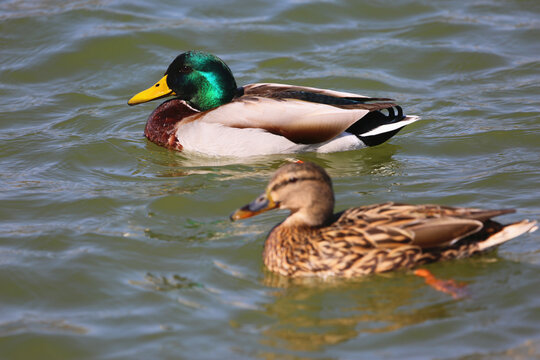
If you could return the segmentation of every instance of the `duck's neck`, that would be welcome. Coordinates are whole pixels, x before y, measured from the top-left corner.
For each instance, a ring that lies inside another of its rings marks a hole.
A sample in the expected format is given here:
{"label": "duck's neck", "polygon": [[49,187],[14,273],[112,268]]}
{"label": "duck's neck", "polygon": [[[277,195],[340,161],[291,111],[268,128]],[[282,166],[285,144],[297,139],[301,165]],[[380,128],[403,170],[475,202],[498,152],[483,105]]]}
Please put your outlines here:
{"label": "duck's neck", "polygon": [[291,227],[310,227],[314,228],[323,226],[327,225],[333,214],[333,205],[332,207],[324,210],[319,208],[316,212],[311,208],[305,208],[298,211],[292,213],[280,226]]}
{"label": "duck's neck", "polygon": [[228,103],[236,96],[239,91],[234,78],[232,74],[209,72],[199,72],[200,77],[198,82],[197,89],[193,96],[188,101],[191,106],[201,111],[205,111],[213,109]]}

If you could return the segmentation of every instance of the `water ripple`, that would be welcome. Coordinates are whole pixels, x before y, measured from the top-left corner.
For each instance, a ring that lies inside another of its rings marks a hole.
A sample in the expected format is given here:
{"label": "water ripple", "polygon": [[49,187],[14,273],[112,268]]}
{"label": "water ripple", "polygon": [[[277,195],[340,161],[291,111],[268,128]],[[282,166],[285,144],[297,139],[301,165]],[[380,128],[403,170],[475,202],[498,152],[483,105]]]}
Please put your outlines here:
{"label": "water ripple", "polygon": [[136,358],[140,357],[233,358],[433,358],[522,358],[538,356],[539,232],[523,236],[486,256],[434,265],[429,269],[441,277],[468,282],[472,297],[455,301],[433,290],[406,272],[347,281],[291,281],[264,271],[261,255],[265,234],[287,215],[282,211],[230,225],[227,214],[259,195],[272,173],[288,159],[272,156],[241,160],[174,153],[147,142],[142,136],[145,120],[157,103],[126,107],[127,98],[156,81],[177,54],[188,49],[208,50],[220,56],[231,66],[239,84],[264,81],[286,82],[395,98],[408,111],[425,119],[407,128],[385,145],[361,151],[332,154],[301,154],[297,158],[325,165],[333,179],[338,209],[379,201],[432,202],[463,206],[514,207],[519,211],[503,219],[539,218],[538,183],[540,64],[540,8],[536,1],[475,1],[463,2],[408,0],[404,2],[335,0],[321,1],[259,1],[228,0],[220,4],[207,0],[187,3],[108,0],[40,1],[9,0],[1,3],[0,122],[0,282],[3,312],[0,316],[0,358],[34,358],[51,353],[56,358]]}

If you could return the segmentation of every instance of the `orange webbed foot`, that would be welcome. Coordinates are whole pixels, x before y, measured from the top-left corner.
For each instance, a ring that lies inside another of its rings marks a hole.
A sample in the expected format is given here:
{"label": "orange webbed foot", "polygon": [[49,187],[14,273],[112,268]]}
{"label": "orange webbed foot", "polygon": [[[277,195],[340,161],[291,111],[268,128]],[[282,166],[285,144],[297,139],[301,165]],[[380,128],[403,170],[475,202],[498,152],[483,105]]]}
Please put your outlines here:
{"label": "orange webbed foot", "polygon": [[414,271],[415,276],[416,275],[424,278],[426,283],[427,284],[432,287],[436,290],[446,293],[450,295],[455,299],[459,299],[469,295],[465,283],[458,283],[451,279],[449,280],[441,280],[436,278],[431,272],[426,269],[418,269]]}

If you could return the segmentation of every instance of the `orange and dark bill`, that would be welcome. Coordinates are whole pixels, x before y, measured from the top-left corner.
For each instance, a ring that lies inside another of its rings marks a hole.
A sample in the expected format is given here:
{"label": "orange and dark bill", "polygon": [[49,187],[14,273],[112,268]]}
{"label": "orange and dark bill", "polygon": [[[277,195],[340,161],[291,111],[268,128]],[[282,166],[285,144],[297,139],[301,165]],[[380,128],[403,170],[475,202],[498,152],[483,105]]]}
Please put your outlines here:
{"label": "orange and dark bill", "polygon": [[277,208],[279,204],[274,202],[268,194],[264,193],[256,199],[250,203],[237,210],[229,216],[232,221],[248,218],[259,214],[266,211]]}

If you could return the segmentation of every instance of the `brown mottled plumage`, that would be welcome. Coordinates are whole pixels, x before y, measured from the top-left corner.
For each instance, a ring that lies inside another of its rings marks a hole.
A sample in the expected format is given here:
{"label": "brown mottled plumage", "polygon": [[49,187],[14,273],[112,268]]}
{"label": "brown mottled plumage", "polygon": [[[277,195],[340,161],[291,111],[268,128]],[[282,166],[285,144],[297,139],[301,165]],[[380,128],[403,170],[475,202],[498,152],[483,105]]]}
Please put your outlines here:
{"label": "brown mottled plumage", "polygon": [[434,261],[466,257],[498,245],[521,234],[536,230],[535,221],[524,220],[512,224],[504,225],[489,219],[496,216],[513,212],[513,209],[487,210],[430,205],[415,205],[388,203],[371,205],[348,209],[338,214],[333,215],[334,199],[331,181],[324,169],[312,163],[296,163],[282,166],[272,178],[265,193],[253,202],[238,210],[230,218],[234,220],[248,217],[273,208],[291,209],[291,215],[271,231],[266,241],[263,255],[265,264],[270,270],[286,276],[333,276],[350,277],[408,268]]}

